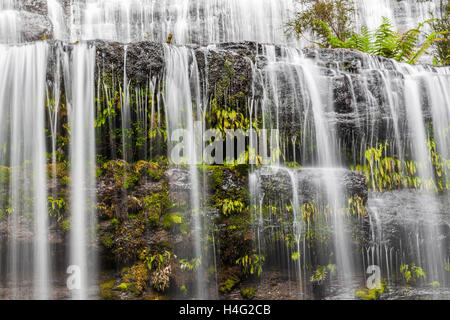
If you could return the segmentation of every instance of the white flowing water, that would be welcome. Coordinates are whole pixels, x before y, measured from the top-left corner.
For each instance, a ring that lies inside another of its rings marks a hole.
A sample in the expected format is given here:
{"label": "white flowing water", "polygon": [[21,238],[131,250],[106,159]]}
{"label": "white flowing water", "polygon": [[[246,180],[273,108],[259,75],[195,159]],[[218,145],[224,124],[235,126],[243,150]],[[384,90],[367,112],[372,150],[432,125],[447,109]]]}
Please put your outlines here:
{"label": "white flowing water", "polygon": [[[201,246],[202,228],[201,219],[200,190],[201,190],[197,166],[200,160],[202,149],[199,150],[196,141],[196,134],[198,129],[193,122],[198,119],[202,119],[202,104],[198,93],[200,89],[198,70],[196,59],[193,50],[185,47],[179,47],[164,45],[164,51],[166,72],[165,73],[165,89],[164,100],[168,138],[169,159],[174,160],[177,158],[182,161],[176,164],[186,163],[189,167],[191,187],[190,198],[191,219],[194,251],[194,258],[202,260],[203,256]],[[204,260],[197,269],[195,298],[200,299],[206,299],[205,279]],[[175,155],[173,153],[181,137],[185,147],[181,152]]]}
{"label": "white flowing water", "polygon": [[[176,44],[198,43],[203,44],[234,41],[253,41],[282,44],[300,44],[302,43],[285,36],[286,24],[295,17],[296,12],[302,10],[302,5],[296,0],[164,0],[130,0],[126,1],[116,0],[73,0],[70,5],[68,17],[64,15],[61,4],[55,0],[48,0],[49,14],[54,25],[55,38],[74,41],[100,39],[130,42],[146,40],[163,42],[172,33]],[[436,12],[440,5],[440,0],[427,1],[405,0],[401,1],[391,0],[374,1],[370,0],[359,0],[355,2],[357,28],[366,24],[371,30],[381,24],[383,16],[389,18],[395,26],[405,31],[430,18],[430,12]],[[249,12],[253,16],[249,20]]]}
{"label": "white flowing water", "polygon": [[[337,168],[343,164],[335,131],[331,87],[321,74],[321,61],[307,60],[297,48],[304,43],[288,38],[284,33],[285,25],[300,7],[295,0],[128,0],[72,0],[66,8],[60,0],[47,0],[48,16],[53,26],[53,38],[71,42],[98,39],[132,42],[145,40],[164,42],[171,33],[175,44],[203,44],[248,40],[292,46],[279,48],[273,45],[265,45],[259,55],[267,64],[263,69],[252,61],[254,90],[250,103],[252,115],[263,115],[263,128],[286,129],[282,114],[297,120],[288,122],[293,132],[289,137],[295,161],[307,166]],[[47,195],[45,125],[45,89],[48,45],[44,42],[21,46],[10,45],[22,41],[21,1],[2,0],[0,4],[0,43],[11,44],[0,46],[0,145],[0,164],[11,168],[6,186],[1,186],[8,200],[0,203],[7,207],[11,238],[6,247],[8,261],[0,263],[7,266],[8,282],[15,298],[29,296],[21,286],[25,280],[33,282],[33,297],[45,299],[52,296],[48,283],[51,279],[49,253]],[[377,122],[375,93],[369,90],[368,82],[373,70],[382,78],[381,87],[393,128],[391,151],[406,161],[408,150],[419,165],[418,175],[424,181],[435,181],[429,158],[428,135],[425,125],[430,120],[423,110],[425,105],[429,107],[436,148],[441,155],[448,158],[450,147],[448,128],[450,117],[449,69],[432,70],[427,67],[411,67],[395,64],[394,70],[387,68],[377,60],[364,56],[369,65],[363,87],[364,101],[359,101],[352,82],[350,87],[352,103],[357,113],[366,106],[368,122],[364,124],[364,142],[373,147],[378,143],[375,129]],[[71,134],[70,147],[71,190],[70,195],[71,220],[70,243],[70,264],[79,268],[79,286],[73,292],[73,298],[88,298],[96,278],[95,259],[89,249],[95,236],[95,163],[94,104],[95,48],[81,42],[73,46],[73,50],[60,48]],[[152,103],[150,117],[164,107],[169,138],[180,127],[195,132],[194,121],[204,119],[204,110],[209,97],[200,95],[201,86],[196,57],[192,48],[164,45],[165,68],[163,102]],[[358,13],[357,26],[366,25],[372,29],[380,24],[382,16],[386,16],[402,31],[430,17],[429,11],[436,11],[441,1],[384,1],[360,0],[355,2]],[[334,209],[330,224],[336,232],[333,240],[338,270],[344,286],[348,286],[354,270],[354,263],[345,229],[345,222],[337,210],[343,206],[343,195],[333,174],[324,177],[328,204]],[[435,226],[415,226],[416,261],[422,261],[431,278],[441,280],[445,258],[442,248],[434,243],[440,232]],[[192,229],[195,258],[202,258],[201,238],[204,231],[202,225],[201,190],[197,167],[199,148],[189,135],[184,155],[190,162]],[[54,99],[49,99],[50,132],[52,137],[52,162],[55,163],[59,88],[56,84],[53,88]],[[390,278],[392,274],[392,251],[382,242],[370,249],[371,261],[384,260]],[[124,67],[122,130],[126,134],[131,121],[128,103],[130,95],[128,78]],[[197,271],[195,298],[206,298],[205,271],[202,264]],[[292,201],[298,221],[300,201],[296,192],[295,174],[288,170],[292,188]],[[440,210],[434,195],[427,199],[430,220]],[[131,160],[127,135],[123,134],[124,160]],[[147,119],[145,96],[141,102],[140,117]],[[403,126],[409,129],[408,142],[402,140]],[[296,225],[296,237],[300,240],[302,225]],[[253,190],[259,190],[254,176],[250,181]],[[149,85],[153,95],[156,83],[152,79]],[[405,80],[400,82],[394,71],[401,73]],[[345,75],[348,82],[353,81],[350,72]],[[123,64],[128,64],[126,47]],[[283,150],[287,149],[283,141],[278,141]],[[296,250],[302,251],[299,240]],[[59,56],[54,67],[59,68]],[[52,70],[57,78],[59,70]],[[213,46],[203,50],[215,50]],[[262,88],[261,96],[256,90]],[[377,217],[371,223],[378,223]]]}
{"label": "white flowing water", "polygon": [[[49,256],[46,163],[45,120],[45,78],[47,63],[47,52],[48,48],[46,42],[23,46],[0,46],[0,65],[2,72],[0,79],[0,137],[1,152],[0,164],[11,167],[9,182],[9,205],[4,209],[8,214],[10,233],[8,252],[8,277],[10,281],[12,292],[11,298],[17,298],[32,297],[40,299],[46,299],[50,297],[49,284],[50,277],[49,266]],[[31,296],[28,288],[22,288],[25,281],[32,281],[34,289]]]}
{"label": "white flowing water", "polygon": [[21,38],[20,19],[18,15],[18,11],[15,10],[15,0],[3,0],[0,4],[0,43],[15,43],[20,42]]}
{"label": "white flowing water", "polygon": [[70,88],[70,94],[67,100],[71,133],[70,158],[71,168],[71,221],[70,244],[70,263],[78,271],[76,281],[72,291],[72,298],[77,299],[89,299],[89,287],[95,284],[96,277],[95,272],[95,263],[96,257],[91,255],[89,249],[96,236],[95,214],[96,210],[95,183],[95,162],[94,105],[94,94],[95,48],[85,44],[79,44],[74,47],[70,57],[70,62],[65,71],[68,75],[69,83],[65,84]]}

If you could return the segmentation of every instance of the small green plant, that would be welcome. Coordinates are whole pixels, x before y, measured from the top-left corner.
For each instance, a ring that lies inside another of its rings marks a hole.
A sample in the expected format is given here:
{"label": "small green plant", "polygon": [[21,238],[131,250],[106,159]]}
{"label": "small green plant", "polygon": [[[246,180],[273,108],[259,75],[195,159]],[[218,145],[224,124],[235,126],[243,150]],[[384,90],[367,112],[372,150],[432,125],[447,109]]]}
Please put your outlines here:
{"label": "small green plant", "polygon": [[378,300],[382,297],[381,296],[388,288],[386,284],[386,280],[384,278],[384,280],[380,282],[380,287],[378,288],[376,287],[371,289],[365,288],[361,288],[357,290],[356,289],[355,296],[356,298],[362,300]]}
{"label": "small green plant", "polygon": [[257,274],[258,277],[260,277],[262,271],[262,267],[265,260],[265,258],[263,255],[253,254],[251,256],[247,255],[238,259],[236,263],[241,266],[242,270],[242,272],[246,275],[250,275]]}
{"label": "small green plant", "polygon": [[245,288],[241,289],[241,296],[245,299],[249,300],[253,299],[257,290],[255,287],[251,287],[249,288]]}
{"label": "small green plant", "polygon": [[66,207],[66,203],[64,199],[62,198],[55,198],[51,196],[49,196],[47,200],[48,204],[49,215],[52,217],[56,217],[59,222],[63,217],[63,214]]}
{"label": "small green plant", "polygon": [[417,266],[414,263],[410,265],[404,264],[400,266],[400,272],[402,276],[402,277],[406,284],[414,284],[418,282],[420,280],[424,280],[426,279],[426,275],[423,269],[422,268]]}
{"label": "small green plant", "polygon": [[221,284],[219,290],[223,293],[228,293],[235,287],[240,283],[240,279],[236,276],[232,275],[231,277],[227,279],[222,283]]}
{"label": "small green plant", "polygon": [[150,280],[154,288],[158,291],[164,291],[169,285],[170,280],[170,276],[172,272],[172,263],[171,259],[177,257],[168,251],[163,251],[165,252],[145,257],[144,261],[151,273]]}
{"label": "small green plant", "polygon": [[189,261],[186,259],[180,259],[178,260],[180,264],[180,269],[183,271],[195,271],[199,267],[201,263],[201,259],[199,258],[194,258]]}
{"label": "small green plant", "polygon": [[433,289],[438,290],[440,287],[441,286],[439,282],[438,281],[434,281],[434,282],[429,283],[426,285],[433,287]]}
{"label": "small green plant", "polygon": [[163,227],[166,229],[172,228],[176,225],[178,225],[182,223],[182,216],[181,218],[182,213],[180,212],[176,212],[174,213],[169,213],[163,216],[162,223],[163,221]]}
{"label": "small green plant", "polygon": [[314,272],[310,279],[311,282],[320,284],[327,280],[331,276],[336,272],[336,265],[334,264],[330,264],[326,266],[318,266]]}
{"label": "small green plant", "polygon": [[304,222],[308,222],[313,221],[317,218],[319,211],[315,203],[311,202],[304,202],[301,208],[302,215],[302,219]]}
{"label": "small green plant", "polygon": [[243,202],[238,199],[239,200],[227,199],[219,199],[217,203],[219,207],[221,207],[222,214],[225,216],[229,216],[233,213],[240,213],[244,210],[245,206]]}
{"label": "small green plant", "polygon": [[446,265],[444,267],[444,269],[448,272],[450,272],[450,262],[446,263]]}

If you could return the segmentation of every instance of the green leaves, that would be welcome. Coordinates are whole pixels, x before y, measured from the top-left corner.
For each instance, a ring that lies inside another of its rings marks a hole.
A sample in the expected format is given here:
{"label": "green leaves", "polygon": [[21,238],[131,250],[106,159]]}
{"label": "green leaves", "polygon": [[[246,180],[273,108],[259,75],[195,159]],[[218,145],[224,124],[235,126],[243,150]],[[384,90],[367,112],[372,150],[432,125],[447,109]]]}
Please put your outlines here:
{"label": "green leaves", "polygon": [[[322,47],[354,49],[371,54],[394,59],[398,61],[413,64],[417,63],[421,56],[425,54],[432,44],[439,41],[448,41],[445,37],[449,32],[448,30],[440,31],[434,31],[427,36],[424,42],[420,42],[424,35],[422,28],[426,25],[432,23],[436,19],[431,19],[418,24],[418,26],[403,33],[397,32],[389,19],[383,16],[383,22],[375,31],[371,32],[367,27],[363,26],[360,33],[354,32],[346,33],[345,36],[338,36],[333,25],[319,19],[315,19],[310,22],[314,32],[321,40],[320,42],[310,41]],[[303,28],[300,32],[304,32]]]}
{"label": "green leaves", "polygon": [[336,265],[334,264],[330,264],[327,266],[318,266],[314,272],[310,279],[311,282],[316,283],[320,283],[326,280],[329,276],[333,275],[336,271]]}
{"label": "green leaves", "polygon": [[262,266],[266,258],[262,255],[252,254],[251,256],[247,255],[238,259],[235,263],[242,267],[242,272],[246,275],[252,275],[256,273],[258,277],[260,277],[262,270]]}
{"label": "green leaves", "polygon": [[417,282],[419,280],[424,280],[426,279],[426,275],[423,269],[422,268],[417,266],[413,263],[411,265],[405,264],[400,266],[400,272],[405,282],[409,284],[410,283],[412,284]]}

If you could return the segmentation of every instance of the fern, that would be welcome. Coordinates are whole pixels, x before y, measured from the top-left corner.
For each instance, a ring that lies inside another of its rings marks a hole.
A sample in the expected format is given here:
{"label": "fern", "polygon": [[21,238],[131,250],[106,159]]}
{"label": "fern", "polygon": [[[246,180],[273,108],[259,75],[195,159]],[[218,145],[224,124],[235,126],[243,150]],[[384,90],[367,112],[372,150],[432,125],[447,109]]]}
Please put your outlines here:
{"label": "fern", "polygon": [[427,38],[425,42],[420,45],[418,49],[411,57],[407,62],[411,64],[413,64],[417,63],[418,59],[430,48],[433,43],[440,41],[447,41],[447,39],[445,38],[437,38],[442,35],[450,34],[450,31],[443,31],[441,32],[432,32]]}
{"label": "fern", "polygon": [[361,34],[355,33],[351,36],[347,43],[348,44],[348,48],[356,49],[367,53],[373,53],[374,48],[372,43],[373,39],[373,35],[372,34],[368,28],[362,25],[361,30]]}
{"label": "fern", "polygon": [[441,37],[450,33],[450,31],[432,32],[422,44],[418,43],[423,33],[422,28],[425,25],[435,20],[432,19],[422,22],[417,27],[402,34],[393,30],[393,26],[388,18],[383,17],[383,23],[372,33],[367,27],[363,26],[360,33],[353,33],[347,41],[342,41],[334,35],[330,27],[324,21],[316,20],[312,22],[314,26],[326,41],[326,44],[317,44],[323,47],[354,49],[388,58],[392,58],[400,62],[406,62],[414,65],[422,55],[425,54],[432,44],[438,41],[446,41],[445,37]]}
{"label": "fern", "polygon": [[399,34],[393,31],[393,27],[389,19],[383,16],[383,22],[376,30],[374,36],[374,53],[381,56],[389,58],[394,58],[396,55],[398,50],[398,46],[397,46],[399,38]]}

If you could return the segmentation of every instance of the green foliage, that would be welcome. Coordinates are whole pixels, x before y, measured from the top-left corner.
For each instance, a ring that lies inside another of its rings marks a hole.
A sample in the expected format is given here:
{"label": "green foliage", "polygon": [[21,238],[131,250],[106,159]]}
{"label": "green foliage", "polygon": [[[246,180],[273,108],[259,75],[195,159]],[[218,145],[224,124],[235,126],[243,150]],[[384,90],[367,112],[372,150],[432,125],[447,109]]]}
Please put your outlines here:
{"label": "green foliage", "polygon": [[[393,26],[387,17],[383,17],[383,22],[373,33],[364,25],[359,33],[355,32],[352,23],[354,8],[352,1],[341,0],[337,1],[325,0],[299,0],[307,8],[296,15],[296,19],[288,23],[287,31],[294,34],[298,37],[304,37],[311,34],[315,40],[309,41],[325,48],[341,48],[354,49],[411,64],[417,63],[420,58],[432,45],[436,46],[438,63],[444,64],[448,63],[449,56],[448,45],[449,24],[448,19],[449,11],[448,6],[444,16],[440,19],[431,19],[418,24],[418,26],[403,33],[395,31]],[[431,33],[425,35],[422,29],[426,25],[431,25],[433,29]]]}
{"label": "green foliage", "polygon": [[422,28],[434,20],[428,20],[421,23],[415,28],[402,33],[395,31],[393,26],[387,17],[383,17],[383,22],[374,32],[370,32],[366,27],[362,28],[361,33],[353,33],[348,39],[342,40],[333,35],[330,26],[323,21],[314,19],[313,24],[322,29],[322,33],[327,35],[327,42],[323,47],[355,49],[388,58],[392,58],[398,61],[413,64],[417,63],[420,57],[425,54],[432,44],[436,42],[446,40],[441,37],[449,32],[447,31],[433,32],[427,36],[425,41],[419,42],[424,34]]}
{"label": "green foliage", "polygon": [[400,272],[402,276],[402,279],[408,284],[414,284],[420,280],[424,280],[426,279],[426,275],[423,269],[422,268],[417,266],[414,263],[410,265],[406,264],[400,266]]}
{"label": "green foliage", "polygon": [[257,288],[253,287],[249,287],[251,288],[245,288],[241,289],[241,296],[245,299],[249,300],[253,299],[257,290]]}
{"label": "green foliage", "polygon": [[185,259],[180,259],[178,260],[180,264],[180,269],[183,271],[196,271],[200,265],[201,263],[201,259],[199,258],[194,258],[189,261]]}
{"label": "green foliage", "polygon": [[434,42],[433,46],[435,50],[434,65],[442,65],[446,66],[450,65],[450,36],[448,32],[450,29],[450,3],[444,4],[442,3],[440,12],[442,13],[439,17],[436,12],[432,12],[432,15],[437,18],[431,23],[432,32],[442,35],[443,40]]}
{"label": "green foliage", "polygon": [[[153,226],[157,226],[160,218],[167,210],[170,206],[170,202],[168,192],[165,186],[162,191],[145,197],[142,199],[143,207],[149,221]],[[182,219],[180,218],[174,217],[175,214],[164,218],[163,223],[165,228],[171,227],[173,223],[182,223],[177,221]]]}
{"label": "green foliage", "polygon": [[138,218],[124,221],[120,226],[114,236],[114,244],[112,248],[112,252],[115,256],[118,261],[122,263],[128,263],[133,261],[138,258],[141,252],[145,249],[146,245],[145,238],[144,239],[145,224],[142,219]]}
{"label": "green foliage", "polygon": [[446,265],[444,267],[444,269],[448,272],[450,272],[450,262],[446,263]]}
{"label": "green foliage", "polygon": [[57,221],[60,221],[64,218],[64,214],[66,206],[66,201],[62,198],[55,198],[51,196],[49,196],[47,200],[48,204],[48,208],[49,214],[52,217],[56,217]]}
{"label": "green foliage", "polygon": [[144,261],[151,273],[150,280],[154,288],[158,291],[163,291],[168,288],[170,280],[170,276],[172,272],[172,259],[177,257],[168,251],[163,251],[165,252],[152,255],[145,257]]}
{"label": "green foliage", "polygon": [[436,290],[438,290],[440,287],[441,286],[439,282],[437,281],[433,281],[435,282],[428,283],[427,285],[432,287]]}
{"label": "green foliage", "polygon": [[348,202],[348,207],[346,208],[346,212],[351,215],[358,216],[362,216],[364,217],[366,213],[366,207],[365,209],[364,199],[357,195],[354,195],[347,200]]}
{"label": "green foliage", "polygon": [[107,248],[112,248],[114,244],[114,242],[111,235],[105,235],[107,236],[103,236],[101,239],[102,244]]}
{"label": "green foliage", "polygon": [[319,211],[315,203],[311,202],[307,202],[303,203],[301,208],[302,218],[303,221],[306,222],[314,221],[317,217],[319,213]]}
{"label": "green foliage", "polygon": [[221,284],[219,290],[223,293],[228,293],[235,287],[240,283],[240,279],[237,276],[233,275],[232,275],[222,283]]}
{"label": "green foliage", "polygon": [[227,199],[220,199],[217,201],[217,205],[221,208],[221,211],[223,215],[227,216],[233,213],[240,213],[244,210],[245,206],[243,202],[238,199],[237,200],[229,199],[225,198]]}
{"label": "green foliage", "polygon": [[183,213],[181,212],[175,212],[173,213],[169,213],[163,216],[162,223],[163,221],[163,227],[166,229],[170,229],[174,227],[174,226],[182,223],[182,217]]}
{"label": "green foliage", "polygon": [[356,298],[362,300],[378,300],[382,297],[381,296],[388,288],[386,284],[386,280],[384,278],[384,280],[380,282],[380,288],[374,287],[376,288],[371,289],[365,288],[361,288],[357,290],[356,289],[355,296]]}
{"label": "green foliage", "polygon": [[[428,144],[430,156],[430,163],[419,163],[409,160],[402,160],[387,156],[383,157],[387,144],[381,144],[376,148],[371,148],[366,150],[365,155],[366,162],[362,166],[358,165],[352,168],[366,175],[367,182],[371,189],[380,191],[404,188],[435,190],[437,192],[448,189],[448,183],[450,164],[450,160],[445,159],[436,152],[435,142],[429,139]],[[418,168],[431,165],[435,175],[434,179],[424,180],[419,178],[417,174]]]}
{"label": "green foliage", "polygon": [[111,280],[100,284],[100,299],[105,300],[110,300],[115,298],[113,291],[112,291],[115,285],[115,280]]}
{"label": "green foliage", "polygon": [[136,296],[140,296],[147,287],[147,283],[149,279],[148,275],[148,271],[144,263],[140,262],[130,268],[124,269],[126,270],[123,274],[123,281],[125,282],[118,286],[118,289],[124,291],[132,291]]}
{"label": "green foliage", "polygon": [[[350,37],[353,29],[353,15],[355,11],[352,0],[300,0],[303,10],[297,14],[294,20],[287,23],[287,32],[296,35],[298,38],[305,37],[310,33],[319,42],[311,41],[322,46],[327,46],[330,42],[330,36],[337,41],[344,41]],[[323,25],[317,22],[319,21],[323,22]]]}
{"label": "green foliage", "polygon": [[243,274],[246,275],[252,275],[256,273],[259,278],[260,276],[262,271],[262,267],[266,258],[262,255],[253,254],[251,255],[246,255],[243,257],[239,258],[236,262],[236,264],[240,265],[242,269]]}
{"label": "green foliage", "polygon": [[331,276],[336,272],[336,265],[334,264],[330,264],[326,266],[317,266],[316,269],[310,279],[311,282],[320,284],[327,280]]}

